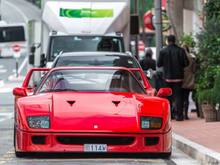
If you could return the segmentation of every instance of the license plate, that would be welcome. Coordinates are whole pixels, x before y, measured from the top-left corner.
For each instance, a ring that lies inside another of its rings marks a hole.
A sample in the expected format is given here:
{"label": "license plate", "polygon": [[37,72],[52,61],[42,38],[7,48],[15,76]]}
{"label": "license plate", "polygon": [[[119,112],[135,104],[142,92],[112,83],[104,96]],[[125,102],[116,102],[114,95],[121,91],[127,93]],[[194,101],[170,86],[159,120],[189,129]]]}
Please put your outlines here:
{"label": "license plate", "polygon": [[84,144],[84,152],[107,152],[107,144]]}

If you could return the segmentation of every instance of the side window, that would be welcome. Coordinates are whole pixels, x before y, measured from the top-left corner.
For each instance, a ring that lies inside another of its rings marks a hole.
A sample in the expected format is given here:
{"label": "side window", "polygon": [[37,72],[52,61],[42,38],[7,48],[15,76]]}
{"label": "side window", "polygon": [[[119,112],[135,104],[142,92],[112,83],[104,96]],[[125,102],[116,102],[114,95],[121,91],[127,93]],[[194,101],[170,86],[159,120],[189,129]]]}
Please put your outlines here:
{"label": "side window", "polygon": [[142,84],[145,89],[146,87],[144,83],[144,81],[142,77],[140,72],[138,71],[133,71],[134,74],[138,81]]}
{"label": "side window", "polygon": [[131,75],[129,81],[129,82],[132,93],[133,92],[141,94],[145,94],[145,92],[138,83]]}

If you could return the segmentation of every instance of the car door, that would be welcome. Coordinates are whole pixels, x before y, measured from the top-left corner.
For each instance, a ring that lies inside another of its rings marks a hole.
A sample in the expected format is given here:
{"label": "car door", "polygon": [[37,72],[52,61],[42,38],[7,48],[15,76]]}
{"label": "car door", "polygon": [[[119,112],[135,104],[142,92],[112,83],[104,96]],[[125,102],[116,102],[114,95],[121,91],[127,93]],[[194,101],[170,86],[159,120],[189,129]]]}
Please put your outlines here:
{"label": "car door", "polygon": [[13,94],[15,97],[15,104],[17,100],[17,99],[21,97],[25,97],[28,96],[33,95],[33,93],[36,88],[42,79],[43,77],[50,69],[46,68],[33,68],[29,70],[23,82],[21,87],[17,87],[13,89]]}

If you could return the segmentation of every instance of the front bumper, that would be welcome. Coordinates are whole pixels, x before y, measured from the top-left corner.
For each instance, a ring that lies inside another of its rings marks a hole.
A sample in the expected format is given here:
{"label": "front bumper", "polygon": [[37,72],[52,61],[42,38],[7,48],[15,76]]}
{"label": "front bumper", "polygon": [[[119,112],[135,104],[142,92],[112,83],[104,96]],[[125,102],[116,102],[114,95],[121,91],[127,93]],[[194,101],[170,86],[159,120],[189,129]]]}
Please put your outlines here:
{"label": "front bumper", "polygon": [[[107,152],[112,153],[134,153],[132,152],[141,153],[166,153],[171,152],[171,131],[163,134],[128,134],[106,133],[41,133],[25,132],[21,130],[17,129],[16,134],[17,143],[16,144],[16,150],[22,152],[80,152],[84,152],[84,144],[90,144],[94,143],[94,139],[92,143],[91,140],[92,137],[96,139],[101,139],[100,143],[96,141],[95,144],[103,144],[103,141],[107,143]],[[123,141],[123,137],[128,140],[125,142]],[[122,140],[122,144],[116,140]],[[129,141],[128,137],[134,139]],[[85,142],[88,138],[89,143]],[[114,140],[106,140],[111,138]],[[37,139],[36,137],[42,137]],[[75,140],[76,137],[77,143]]]}

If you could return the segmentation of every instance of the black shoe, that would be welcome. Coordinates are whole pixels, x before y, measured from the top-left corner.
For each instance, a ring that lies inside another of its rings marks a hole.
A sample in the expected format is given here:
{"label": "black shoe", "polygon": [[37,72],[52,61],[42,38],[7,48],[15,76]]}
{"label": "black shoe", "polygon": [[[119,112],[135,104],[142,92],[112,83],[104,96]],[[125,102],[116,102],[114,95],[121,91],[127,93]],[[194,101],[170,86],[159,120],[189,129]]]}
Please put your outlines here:
{"label": "black shoe", "polygon": [[185,120],[189,120],[189,117],[187,116],[185,116]]}
{"label": "black shoe", "polygon": [[171,115],[171,119],[174,120],[175,118],[175,116],[173,115]]}
{"label": "black shoe", "polygon": [[183,117],[178,117],[177,116],[176,121],[184,121]]}

